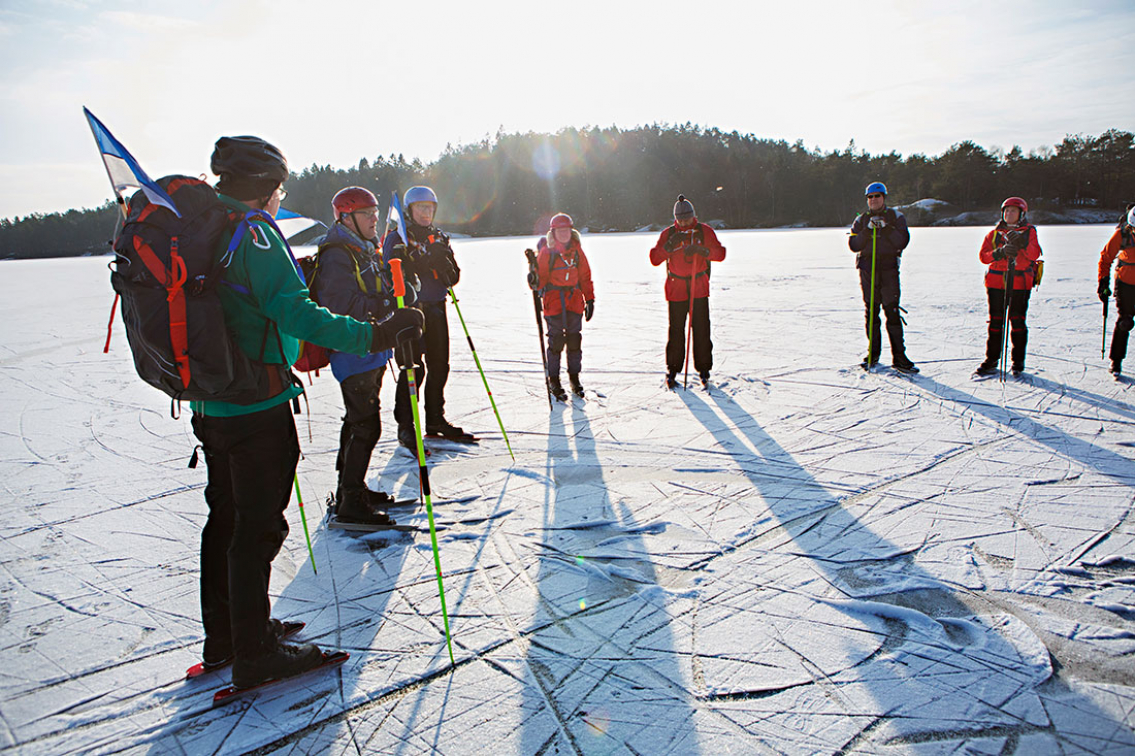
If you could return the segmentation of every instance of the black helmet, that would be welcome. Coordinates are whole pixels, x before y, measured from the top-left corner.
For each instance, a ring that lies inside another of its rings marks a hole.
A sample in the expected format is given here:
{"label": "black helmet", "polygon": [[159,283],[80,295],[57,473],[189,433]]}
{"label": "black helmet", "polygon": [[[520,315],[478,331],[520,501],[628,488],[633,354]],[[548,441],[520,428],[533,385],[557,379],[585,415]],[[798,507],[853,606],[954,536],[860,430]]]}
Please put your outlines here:
{"label": "black helmet", "polygon": [[222,137],[216,142],[211,161],[211,169],[214,174],[223,177],[227,176],[233,179],[245,179],[271,181],[278,185],[283,183],[289,175],[287,160],[279,149],[261,138],[250,136],[239,136],[235,137]]}

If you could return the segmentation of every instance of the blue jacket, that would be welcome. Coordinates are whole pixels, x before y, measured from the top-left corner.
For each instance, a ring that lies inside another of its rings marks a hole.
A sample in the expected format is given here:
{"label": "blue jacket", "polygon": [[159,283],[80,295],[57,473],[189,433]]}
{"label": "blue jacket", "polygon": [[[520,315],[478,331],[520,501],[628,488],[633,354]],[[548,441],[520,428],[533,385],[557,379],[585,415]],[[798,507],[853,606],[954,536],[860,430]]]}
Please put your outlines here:
{"label": "blue jacket", "polygon": [[[373,319],[380,322],[391,313],[396,306],[389,279],[389,272],[384,267],[373,242],[362,239],[342,224],[336,223],[330,229],[318,247],[316,272],[309,286],[313,296],[319,304],[334,313],[350,316],[363,321]],[[386,364],[393,355],[392,349],[381,352],[360,356],[347,352],[329,351],[329,359],[334,377],[340,382],[350,376],[375,369]]]}
{"label": "blue jacket", "polygon": [[[388,263],[392,257],[397,256],[404,260],[404,269],[417,276],[420,282],[418,301],[425,304],[444,302],[449,288],[457,284],[460,274],[448,236],[435,227],[422,227],[408,221],[406,227],[411,243],[407,246],[397,231],[388,233],[383,246],[384,261]],[[406,252],[393,253],[394,247],[402,244]]]}
{"label": "blue jacket", "polygon": [[868,224],[872,216],[869,212],[861,213],[852,224],[849,241],[849,246],[852,251],[857,252],[857,268],[870,271],[872,263],[872,237],[875,233],[874,244],[877,270],[892,270],[898,268],[900,255],[909,243],[910,236],[905,216],[899,211],[889,208],[878,214],[886,220],[886,227],[872,231]]}

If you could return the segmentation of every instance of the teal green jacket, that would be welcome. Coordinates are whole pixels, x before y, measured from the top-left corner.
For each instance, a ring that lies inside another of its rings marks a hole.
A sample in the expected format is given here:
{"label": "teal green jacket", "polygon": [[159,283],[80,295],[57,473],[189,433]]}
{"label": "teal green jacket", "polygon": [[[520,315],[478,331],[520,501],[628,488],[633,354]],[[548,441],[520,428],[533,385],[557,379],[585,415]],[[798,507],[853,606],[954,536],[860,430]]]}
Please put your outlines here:
{"label": "teal green jacket", "polygon": [[[218,291],[228,328],[239,347],[251,358],[267,364],[292,365],[299,356],[301,339],[338,351],[361,355],[368,354],[374,326],[349,317],[334,314],[312,301],[284,241],[272,227],[262,221],[253,221],[250,230],[236,249]],[[207,416],[224,417],[249,414],[267,409],[288,401],[303,392],[300,386],[287,386],[280,394],[255,404],[243,405],[214,401],[193,401],[190,406],[193,412]],[[242,215],[253,208],[224,195],[219,195],[222,203]],[[221,249],[227,248],[229,236]]]}

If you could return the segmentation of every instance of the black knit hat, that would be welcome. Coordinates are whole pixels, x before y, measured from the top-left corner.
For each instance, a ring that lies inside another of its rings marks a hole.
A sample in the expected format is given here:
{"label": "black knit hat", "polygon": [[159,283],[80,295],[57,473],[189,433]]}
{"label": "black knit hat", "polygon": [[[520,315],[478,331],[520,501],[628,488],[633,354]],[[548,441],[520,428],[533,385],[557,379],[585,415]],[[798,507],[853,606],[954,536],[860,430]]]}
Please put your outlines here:
{"label": "black knit hat", "polygon": [[673,208],[673,213],[675,220],[685,220],[692,219],[695,215],[694,207],[690,201],[685,198],[685,196],[680,194]]}

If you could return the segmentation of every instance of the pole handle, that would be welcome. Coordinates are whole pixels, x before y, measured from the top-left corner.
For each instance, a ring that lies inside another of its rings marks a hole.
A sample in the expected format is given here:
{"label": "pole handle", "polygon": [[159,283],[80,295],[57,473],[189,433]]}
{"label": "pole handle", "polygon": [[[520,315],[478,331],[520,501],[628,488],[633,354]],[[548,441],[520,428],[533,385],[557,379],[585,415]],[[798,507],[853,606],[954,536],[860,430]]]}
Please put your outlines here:
{"label": "pole handle", "polygon": [[395,296],[400,298],[405,296],[405,284],[402,267],[403,260],[397,258],[393,258],[388,262],[391,268]]}

